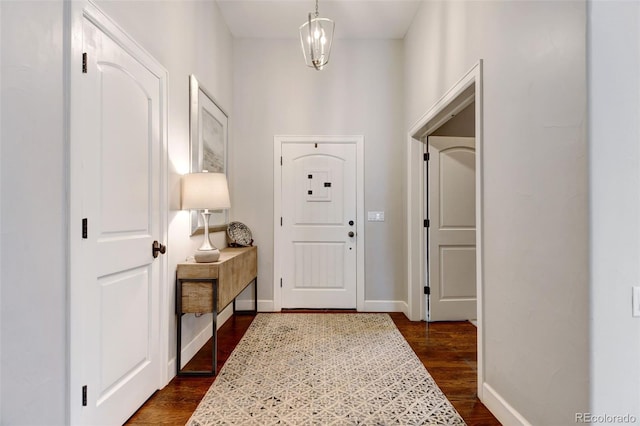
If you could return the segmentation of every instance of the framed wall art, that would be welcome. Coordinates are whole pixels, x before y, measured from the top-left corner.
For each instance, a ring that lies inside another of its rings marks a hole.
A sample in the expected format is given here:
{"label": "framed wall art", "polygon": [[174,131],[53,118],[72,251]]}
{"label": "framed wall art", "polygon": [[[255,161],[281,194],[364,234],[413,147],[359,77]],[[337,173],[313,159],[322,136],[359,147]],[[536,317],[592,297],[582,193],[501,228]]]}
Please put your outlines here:
{"label": "framed wall art", "polygon": [[[189,82],[190,106],[189,110],[190,124],[190,173],[205,171],[223,173],[227,174],[228,116],[219,106],[214,99],[199,83],[195,75],[189,75]],[[225,230],[228,222],[228,210],[215,211],[211,214],[209,226],[211,231],[218,231]],[[190,214],[190,221],[191,235],[202,233],[204,224],[198,211],[193,210]]]}

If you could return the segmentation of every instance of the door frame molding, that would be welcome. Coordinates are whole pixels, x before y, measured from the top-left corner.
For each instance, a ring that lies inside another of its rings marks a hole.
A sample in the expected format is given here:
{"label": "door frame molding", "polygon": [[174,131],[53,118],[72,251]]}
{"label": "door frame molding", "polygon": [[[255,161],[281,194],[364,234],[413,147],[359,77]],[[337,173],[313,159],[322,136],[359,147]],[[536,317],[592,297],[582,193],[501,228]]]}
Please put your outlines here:
{"label": "door frame molding", "polygon": [[316,135],[308,136],[274,135],[274,168],[274,205],[273,228],[274,232],[273,287],[273,310],[277,312],[282,310],[282,290],[280,286],[280,280],[282,276],[281,263],[282,259],[280,247],[283,242],[280,221],[282,214],[281,204],[282,200],[282,177],[281,168],[282,146],[287,143],[335,143],[341,143],[356,144],[356,230],[358,238],[356,238],[356,307],[357,311],[364,311],[365,299],[365,272],[364,263],[365,255],[364,251],[365,245],[364,201],[364,135],[332,135],[328,136]]}
{"label": "door frame molding", "polygon": [[426,306],[422,289],[426,275],[425,242],[426,229],[423,225],[423,221],[426,217],[425,206],[425,170],[423,157],[426,137],[475,100],[476,177],[476,277],[477,299],[477,391],[479,399],[483,401],[484,364],[484,268],[483,175],[483,63],[481,59],[464,75],[410,127],[407,137],[407,264],[409,319],[415,321],[423,320]]}
{"label": "door frame molding", "polygon": [[[80,133],[83,124],[76,119],[84,95],[79,89],[79,82],[82,77],[83,29],[83,19],[87,18],[117,42],[122,47],[131,54],[160,80],[160,116],[161,128],[159,154],[161,163],[159,205],[160,234],[158,238],[162,244],[167,244],[168,234],[168,160],[167,152],[168,124],[168,71],[91,0],[72,2],[66,7],[65,36],[65,80],[70,90],[65,100],[67,115],[68,149],[67,153],[68,171],[67,175],[69,220],[68,229],[68,289],[67,336],[68,416],[69,424],[80,424],[82,409],[80,395],[85,373],[81,353],[82,342],[77,340],[81,333],[83,313],[82,286],[87,267],[76,260],[81,252],[80,225],[82,218],[82,140]],[[159,329],[159,353],[150,356],[159,356],[158,389],[164,387],[172,376],[169,366],[169,323],[173,308],[169,286],[168,261],[167,256],[160,256],[158,291],[160,314],[158,325]]]}

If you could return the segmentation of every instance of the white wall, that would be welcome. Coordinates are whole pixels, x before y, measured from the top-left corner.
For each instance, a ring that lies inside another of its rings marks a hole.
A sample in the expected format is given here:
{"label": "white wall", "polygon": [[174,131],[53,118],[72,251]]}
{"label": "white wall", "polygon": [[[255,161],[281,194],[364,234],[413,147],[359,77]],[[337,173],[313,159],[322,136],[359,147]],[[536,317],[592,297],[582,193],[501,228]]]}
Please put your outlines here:
{"label": "white wall", "polygon": [[524,419],[532,424],[574,424],[574,413],[587,410],[589,382],[588,309],[588,237],[585,42],[586,5],[580,1],[541,2],[537,1],[426,1],[422,6],[405,40],[406,130],[481,58],[484,62],[484,159],[484,379],[496,396],[504,398],[502,421],[510,422]]}
{"label": "white wall", "polygon": [[[232,37],[215,1],[133,1],[99,0],[98,5],[118,24],[167,69],[169,76],[168,150],[169,166],[169,232],[168,236],[169,278],[168,286],[170,318],[169,359],[175,358],[174,276],[176,264],[185,260],[202,242],[202,234],[190,238],[188,213],[180,210],[180,176],[189,171],[189,88],[188,75],[195,74],[201,86],[207,89],[225,111],[232,111]],[[196,319],[193,315],[186,315],[183,319],[183,349],[200,334],[210,337],[210,331],[203,331],[212,322],[209,314]],[[219,247],[226,246],[225,233],[217,233],[212,236],[212,242]],[[228,183],[233,189],[233,181]],[[232,144],[233,135],[228,143]]]}
{"label": "white wall", "polygon": [[456,116],[452,118],[431,134],[435,136],[450,136],[471,137],[475,137],[475,112],[476,106],[474,101],[457,114]]}
{"label": "white wall", "polygon": [[66,350],[66,277],[67,219],[65,149],[63,110],[63,1],[21,2],[1,1],[1,110],[2,114],[0,199],[1,211],[1,286],[2,298],[0,306],[2,347],[0,366],[2,371],[0,424],[64,424],[66,416]]}
{"label": "white wall", "polygon": [[631,318],[631,287],[640,285],[640,175],[640,3],[623,1],[617,2],[592,1],[589,5],[588,45],[589,93],[590,199],[591,215],[590,224],[591,246],[591,412],[596,415],[635,415],[636,424],[640,424],[640,318]]}
{"label": "white wall", "polygon": [[232,116],[234,133],[233,190],[234,219],[249,225],[259,250],[259,299],[263,306],[269,306],[273,298],[273,135],[365,135],[365,210],[385,210],[385,222],[366,223],[365,296],[369,309],[382,306],[381,301],[405,301],[407,296],[404,282],[403,229],[404,211],[402,193],[403,178],[402,151],[402,41],[377,41],[335,40],[330,63],[324,71],[318,72],[305,66],[298,40],[269,40],[237,39],[234,43],[234,107]]}
{"label": "white wall", "polygon": [[[66,326],[67,304],[67,230],[66,167],[67,157],[63,114],[65,90],[63,83],[63,1],[0,1],[1,19],[2,139],[0,215],[2,235],[0,253],[2,299],[0,313],[2,358],[0,364],[2,375],[0,424],[41,424],[54,425],[67,423],[67,343]],[[171,320],[168,351],[170,359],[175,356],[175,325],[173,304],[175,264],[187,257],[200,243],[201,238],[189,238],[187,213],[178,211],[180,175],[188,171],[188,75],[193,72],[228,112],[232,109],[231,77],[232,73],[232,39],[215,2],[205,1],[181,2],[103,1],[98,4],[169,71],[169,187],[170,204],[168,247],[169,264],[168,293],[171,298],[167,307]],[[185,318],[185,341],[191,339],[210,323],[210,318],[206,316],[199,319]],[[224,234],[217,234],[213,243],[224,246]]]}

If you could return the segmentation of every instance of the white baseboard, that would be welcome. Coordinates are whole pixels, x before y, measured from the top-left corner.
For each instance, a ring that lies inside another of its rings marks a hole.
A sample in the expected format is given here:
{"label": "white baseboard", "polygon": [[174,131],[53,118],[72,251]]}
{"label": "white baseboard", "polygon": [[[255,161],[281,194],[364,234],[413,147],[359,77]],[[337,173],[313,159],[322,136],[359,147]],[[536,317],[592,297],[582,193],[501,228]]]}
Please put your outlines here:
{"label": "white baseboard", "polygon": [[[188,343],[182,347],[181,358],[182,367],[184,367],[206,343],[212,336],[212,324],[210,322]],[[230,305],[217,315],[217,328],[218,329],[232,316],[233,310],[231,305]],[[176,358],[174,357],[168,362],[168,377],[173,378],[176,374]]]}
{"label": "white baseboard", "polygon": [[252,310],[254,309],[254,305],[253,300],[240,300],[236,299],[236,310],[241,310],[239,311],[248,310]]}
{"label": "white baseboard", "polygon": [[[273,307],[274,305],[272,300],[258,300],[258,312],[273,312]],[[254,308],[253,300],[242,300],[236,299],[236,310],[253,310]]]}
{"label": "white baseboard", "polygon": [[389,301],[365,300],[364,307],[366,312],[402,312],[406,315],[408,315],[408,304],[403,301]]}
{"label": "white baseboard", "polygon": [[483,389],[482,402],[501,423],[506,426],[531,426],[531,424],[500,395],[492,387],[486,383],[483,383]]}
{"label": "white baseboard", "polygon": [[274,312],[274,304],[273,300],[258,300],[258,311],[261,312]]}

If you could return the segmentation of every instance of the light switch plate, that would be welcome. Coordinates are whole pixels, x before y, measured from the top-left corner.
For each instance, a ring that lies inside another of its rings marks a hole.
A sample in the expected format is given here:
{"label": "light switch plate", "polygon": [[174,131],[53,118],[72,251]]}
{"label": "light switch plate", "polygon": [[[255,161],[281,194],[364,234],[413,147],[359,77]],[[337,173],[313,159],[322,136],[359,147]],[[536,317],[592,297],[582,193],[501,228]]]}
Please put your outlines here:
{"label": "light switch plate", "polygon": [[385,212],[383,211],[368,211],[368,221],[371,221],[384,222],[385,218]]}
{"label": "light switch plate", "polygon": [[632,301],[633,308],[632,315],[634,317],[640,317],[640,287],[636,286],[634,288],[633,286]]}

